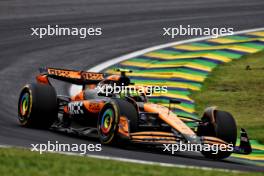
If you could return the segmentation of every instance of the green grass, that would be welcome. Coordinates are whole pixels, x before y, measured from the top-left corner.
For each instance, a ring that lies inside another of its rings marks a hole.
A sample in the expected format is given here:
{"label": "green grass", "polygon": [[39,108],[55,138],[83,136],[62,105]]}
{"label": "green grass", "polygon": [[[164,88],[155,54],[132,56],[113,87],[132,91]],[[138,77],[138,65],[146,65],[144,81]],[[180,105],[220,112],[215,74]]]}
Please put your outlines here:
{"label": "green grass", "polygon": [[69,156],[58,154],[45,153],[41,155],[39,153],[26,150],[22,149],[5,149],[1,148],[0,151],[0,176],[19,176],[17,175],[25,176],[23,175],[32,176],[55,176],[59,175],[68,176],[72,175],[77,176],[89,175],[90,176],[126,176],[131,175],[135,176],[139,175],[146,176],[157,176],[161,175],[168,176],[178,176],[186,175],[195,176],[199,175],[208,176],[212,175],[217,176],[225,175],[226,176],[236,175],[242,176],[263,175],[263,173],[239,173],[216,171],[207,171],[196,169],[188,169],[169,167],[164,167],[153,165],[148,165],[127,163],[115,161],[107,160],[96,159],[87,157]]}
{"label": "green grass", "polygon": [[[264,51],[256,54],[250,55],[240,60],[234,61],[227,64],[224,64],[215,69],[206,81],[201,91],[199,92],[195,92],[192,96],[196,103],[196,109],[199,114],[201,114],[205,107],[211,106],[213,105],[218,106],[219,109],[231,112],[235,118],[237,122],[238,127],[242,127],[247,130],[251,139],[256,139],[263,143],[264,143],[264,137],[263,133],[264,125]],[[249,65],[251,69],[247,71],[246,67]]]}

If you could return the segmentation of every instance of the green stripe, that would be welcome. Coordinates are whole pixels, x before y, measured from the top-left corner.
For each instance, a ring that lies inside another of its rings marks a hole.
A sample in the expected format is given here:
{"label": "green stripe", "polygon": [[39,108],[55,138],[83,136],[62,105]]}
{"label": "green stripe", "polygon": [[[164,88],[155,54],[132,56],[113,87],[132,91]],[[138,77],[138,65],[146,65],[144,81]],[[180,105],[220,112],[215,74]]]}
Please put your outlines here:
{"label": "green stripe", "polygon": [[190,43],[191,46],[206,47],[209,47],[214,45],[210,45],[205,43],[194,42],[196,43]]}
{"label": "green stripe", "polygon": [[264,49],[264,45],[261,45],[253,43],[244,43],[239,45],[242,46],[252,48],[261,50]]}
{"label": "green stripe", "polygon": [[183,54],[181,52],[174,50],[176,51],[171,50],[167,50],[163,49],[162,50],[158,50],[154,52],[156,53],[165,54],[174,55]]}
{"label": "green stripe", "polygon": [[236,35],[232,35],[230,36],[222,37],[225,38],[234,40],[238,40],[239,43],[240,40],[244,40],[251,39],[249,37]]}
{"label": "green stripe", "polygon": [[231,52],[218,50],[211,53],[216,54],[218,55],[227,57],[231,59],[237,59],[241,57],[243,55],[241,54],[236,53],[229,51]]}

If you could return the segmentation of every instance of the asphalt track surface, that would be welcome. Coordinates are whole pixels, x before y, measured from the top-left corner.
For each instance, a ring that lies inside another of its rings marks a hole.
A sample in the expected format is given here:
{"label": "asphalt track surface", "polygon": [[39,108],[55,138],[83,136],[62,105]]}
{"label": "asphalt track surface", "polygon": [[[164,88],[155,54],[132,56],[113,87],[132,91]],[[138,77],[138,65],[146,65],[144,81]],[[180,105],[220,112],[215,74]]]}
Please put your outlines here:
{"label": "asphalt track surface", "polygon": [[[178,37],[173,40],[162,37],[162,28],[180,25],[190,25],[198,27],[233,27],[235,31],[253,28],[263,27],[264,11],[264,0],[252,0],[248,1],[236,0],[198,0],[194,1],[182,0],[168,0],[164,1],[156,0],[149,1],[145,0],[131,0],[127,1],[119,0],[93,0],[89,1],[83,0],[48,0],[44,1],[28,0],[23,1],[9,0],[0,2],[0,125],[0,144],[4,144],[28,147],[33,143],[47,143],[48,140],[63,143],[98,143],[90,139],[82,139],[49,131],[22,128],[18,125],[17,116],[17,101],[20,88],[26,83],[34,81],[34,77],[38,72],[38,67],[45,66],[60,67],[72,69],[81,69],[85,70],[102,62],[126,53],[169,42],[185,39],[193,37]],[[103,151],[98,153],[90,153],[105,156],[112,156],[151,161],[228,169],[256,171],[264,171],[263,167],[241,164],[232,159],[220,162],[208,160],[198,154],[182,153],[173,156],[138,150],[134,150],[103,146]],[[31,36],[30,27],[39,27],[56,24],[70,27],[87,27],[91,26],[103,28],[103,35],[99,37],[89,37],[85,39],[80,39],[76,37],[52,37],[41,39]],[[58,84],[59,93],[67,93],[70,85]]]}

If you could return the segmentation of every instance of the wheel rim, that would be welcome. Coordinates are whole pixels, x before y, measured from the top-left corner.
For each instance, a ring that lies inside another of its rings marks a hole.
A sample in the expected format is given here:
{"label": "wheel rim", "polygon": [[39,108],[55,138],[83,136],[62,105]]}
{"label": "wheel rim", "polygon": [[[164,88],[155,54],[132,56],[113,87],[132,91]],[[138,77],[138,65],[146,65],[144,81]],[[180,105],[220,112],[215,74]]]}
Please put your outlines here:
{"label": "wheel rim", "polygon": [[24,96],[21,96],[20,103],[20,113],[22,117],[26,116],[28,113],[30,109],[30,97],[29,92],[28,94],[27,92],[22,95]]}
{"label": "wheel rim", "polygon": [[112,127],[114,118],[114,113],[113,109],[109,108],[110,109],[106,109],[106,110],[103,114],[101,121],[101,123],[100,128],[103,135],[106,136],[108,135]]}

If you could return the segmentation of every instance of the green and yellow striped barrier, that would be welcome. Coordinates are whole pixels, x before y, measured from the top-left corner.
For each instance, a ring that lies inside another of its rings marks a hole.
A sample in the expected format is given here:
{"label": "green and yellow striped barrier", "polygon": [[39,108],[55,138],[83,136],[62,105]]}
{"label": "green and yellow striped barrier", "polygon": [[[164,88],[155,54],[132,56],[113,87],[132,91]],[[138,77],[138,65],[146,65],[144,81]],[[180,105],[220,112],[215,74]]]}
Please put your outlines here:
{"label": "green and yellow striped barrier", "polygon": [[[169,47],[144,54],[119,63],[105,70],[108,73],[116,73],[113,69],[120,68],[129,69],[134,72],[127,74],[136,85],[149,85],[168,86],[168,93],[164,94],[156,94],[150,97],[150,101],[162,104],[168,106],[169,99],[173,98],[183,102],[179,105],[175,105],[174,112],[181,116],[196,118],[199,116],[195,113],[195,102],[191,99],[190,94],[194,91],[199,91],[201,88],[204,81],[208,76],[218,65],[240,59],[245,55],[255,53],[264,50],[264,31],[260,31],[236,35],[216,38]],[[251,141],[254,149],[253,154],[245,156],[241,155],[233,155],[236,157],[252,160],[256,160],[260,163],[264,164],[264,146],[259,144],[255,141]]]}

